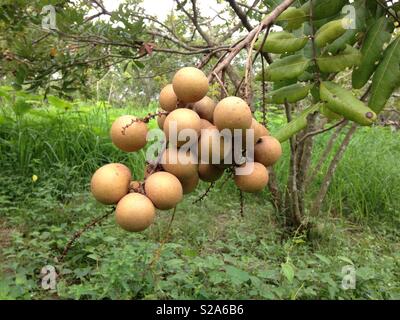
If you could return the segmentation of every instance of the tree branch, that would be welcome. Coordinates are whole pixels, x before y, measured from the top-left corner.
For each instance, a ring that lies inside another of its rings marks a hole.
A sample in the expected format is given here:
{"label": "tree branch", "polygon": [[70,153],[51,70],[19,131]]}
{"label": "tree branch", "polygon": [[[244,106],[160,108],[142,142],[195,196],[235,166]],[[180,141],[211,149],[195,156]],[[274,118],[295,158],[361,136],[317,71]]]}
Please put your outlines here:
{"label": "tree branch", "polygon": [[[225,58],[216,66],[214,70],[216,74],[218,74],[229,65],[232,61],[238,54],[239,52],[253,41],[254,37],[260,33],[264,29],[275,21],[278,16],[292,4],[294,0],[284,0],[281,4],[274,9],[268,17],[264,18],[259,25],[250,32],[248,34],[243,40],[239,42]],[[210,82],[213,78],[213,72],[209,76]]]}

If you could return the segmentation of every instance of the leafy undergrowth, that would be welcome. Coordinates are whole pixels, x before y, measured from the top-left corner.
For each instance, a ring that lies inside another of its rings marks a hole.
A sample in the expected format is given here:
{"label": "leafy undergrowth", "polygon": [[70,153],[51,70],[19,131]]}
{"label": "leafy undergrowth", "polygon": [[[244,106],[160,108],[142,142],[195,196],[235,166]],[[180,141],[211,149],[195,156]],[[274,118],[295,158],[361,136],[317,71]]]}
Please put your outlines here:
{"label": "leafy undergrowth", "polygon": [[[60,193],[59,179],[53,177],[64,176],[72,191],[73,182],[84,187],[86,183],[73,176],[73,171],[53,172],[42,176],[34,183],[30,177],[16,176],[3,172],[0,178],[0,199],[1,217],[7,222],[8,240],[1,242],[1,262],[0,299],[70,299],[252,299],[389,299],[400,298],[400,253],[398,229],[382,224],[373,229],[345,221],[325,218],[311,235],[298,234],[289,238],[280,232],[274,215],[263,195],[247,198],[244,218],[240,217],[238,199],[234,194],[213,190],[204,202],[193,205],[192,201],[205,189],[203,185],[195,194],[188,196],[178,208],[169,236],[164,246],[159,247],[165,236],[172,212],[159,212],[156,223],[145,232],[138,234],[129,234],[119,230],[111,216],[101,225],[85,233],[70,251],[62,264],[55,262],[71,235],[94,217],[104,214],[108,208],[98,205],[87,192]],[[54,265],[60,273],[56,290],[45,291],[41,286],[40,270],[47,265]],[[342,285],[343,276],[342,270],[344,266],[353,266],[356,272],[355,289],[343,290]]]}

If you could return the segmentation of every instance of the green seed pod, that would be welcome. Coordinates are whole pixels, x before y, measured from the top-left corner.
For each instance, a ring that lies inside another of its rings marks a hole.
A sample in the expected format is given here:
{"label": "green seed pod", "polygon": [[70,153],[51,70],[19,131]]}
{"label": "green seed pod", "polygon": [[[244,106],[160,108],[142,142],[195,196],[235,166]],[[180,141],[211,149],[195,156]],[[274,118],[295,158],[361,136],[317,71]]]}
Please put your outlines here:
{"label": "green seed pod", "polygon": [[[272,82],[278,81],[296,78],[305,72],[310,62],[310,60],[300,54],[296,55],[293,55],[285,57],[275,61],[265,69],[265,80],[268,81],[274,81]],[[258,74],[256,78],[257,81],[262,81],[262,74]]]}
{"label": "green seed pod", "polygon": [[283,143],[302,130],[307,127],[307,116],[310,114],[315,112],[319,110],[321,106],[321,102],[305,109],[299,116],[288,123],[277,132],[271,136],[275,137],[280,143]]}
{"label": "green seed pod", "polygon": [[320,92],[321,100],[326,102],[327,107],[332,111],[342,116],[347,119],[355,122],[361,125],[366,126],[370,125],[376,120],[376,116],[375,112],[358,99],[348,90],[344,89],[340,86],[332,82],[325,81],[321,83],[320,88]]}
{"label": "green seed pod", "polygon": [[282,104],[286,102],[293,103],[299,101],[305,98],[308,94],[312,86],[311,84],[305,84],[297,83],[267,93],[265,99],[265,103],[271,103]]}
{"label": "green seed pod", "polygon": [[318,47],[321,48],[328,44],[333,42],[335,40],[341,36],[346,32],[347,28],[350,24],[350,20],[346,18],[345,18],[337,20],[331,21],[322,26],[317,32],[315,36],[315,42]]}
{"label": "green seed pod", "polygon": [[360,52],[356,49],[348,45],[347,45],[346,49],[336,55],[324,54],[317,58],[317,63],[320,70],[325,73],[334,73],[342,71],[346,69],[354,66],[358,66],[361,62],[362,56]]}
{"label": "green seed pod", "polygon": [[326,117],[329,121],[339,120],[343,118],[342,116],[335,113],[328,108],[325,104],[322,104],[320,109],[320,113]]}
{"label": "green seed pod", "polygon": [[[273,32],[269,34],[267,38],[261,51],[271,53],[280,54],[288,52],[295,52],[301,50],[306,44],[309,38],[305,37],[297,38],[292,34],[284,31],[280,32]],[[254,46],[256,50],[260,49],[264,37],[260,37]]]}
{"label": "green seed pod", "polygon": [[298,8],[294,7],[289,7],[282,13],[279,16],[276,20],[276,23],[284,28],[284,29],[289,30],[294,30],[300,28],[304,22],[308,20],[307,14],[302,10]]}

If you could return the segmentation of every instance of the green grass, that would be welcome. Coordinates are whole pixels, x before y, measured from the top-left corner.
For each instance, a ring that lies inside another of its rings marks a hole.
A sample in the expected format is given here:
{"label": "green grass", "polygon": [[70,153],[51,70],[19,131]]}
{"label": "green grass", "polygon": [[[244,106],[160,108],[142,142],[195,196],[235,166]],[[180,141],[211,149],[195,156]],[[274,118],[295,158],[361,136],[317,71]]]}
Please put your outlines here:
{"label": "green grass", "polygon": [[[101,106],[84,106],[67,111],[37,109],[17,121],[4,109],[0,129],[0,227],[0,261],[3,271],[0,277],[0,298],[7,299],[75,298],[150,299],[156,298],[223,299],[257,298],[262,299],[337,299],[344,298],[361,299],[400,298],[399,252],[400,172],[397,165],[400,154],[399,134],[380,128],[361,129],[356,135],[339,166],[325,205],[326,214],[318,219],[318,232],[309,236],[299,234],[289,237],[280,230],[276,217],[268,201],[268,192],[245,196],[245,217],[240,217],[237,191],[230,180],[221,190],[221,181],[202,203],[191,204],[208,186],[203,184],[179,205],[169,239],[162,248],[159,260],[149,267],[165,234],[172,212],[159,212],[156,223],[141,234],[128,234],[120,230],[111,216],[100,226],[85,233],[71,250],[62,265],[55,261],[71,235],[94,217],[100,216],[110,209],[96,203],[88,192],[90,177],[100,165],[110,162],[121,162],[130,166],[135,177],[140,179],[143,175],[144,153],[128,154],[119,151],[109,142],[108,131],[112,120],[123,114],[144,115],[156,107],[141,108],[113,109]],[[47,264],[55,265],[61,272],[56,293],[40,289],[40,269]],[[352,263],[357,271],[357,286],[355,290],[341,290],[342,267]],[[287,145],[285,155],[276,168],[280,180],[284,181],[288,159]],[[308,191],[309,195],[315,193],[323,177],[322,171]],[[317,151],[321,151],[327,140],[326,136],[317,138]],[[31,181],[34,174],[40,178],[35,182]]]}

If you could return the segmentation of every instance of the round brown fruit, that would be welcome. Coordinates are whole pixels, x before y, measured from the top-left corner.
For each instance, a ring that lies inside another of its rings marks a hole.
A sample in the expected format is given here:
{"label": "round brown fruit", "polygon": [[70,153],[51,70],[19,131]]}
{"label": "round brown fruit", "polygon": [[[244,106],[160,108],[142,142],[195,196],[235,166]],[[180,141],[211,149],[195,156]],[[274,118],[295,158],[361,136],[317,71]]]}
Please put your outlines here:
{"label": "round brown fruit", "polygon": [[258,122],[257,122],[253,117],[252,122],[250,129],[244,130],[242,132],[242,145],[245,149],[247,147],[247,143],[246,134],[247,130],[253,130],[254,137],[253,142],[254,145],[262,136],[266,136],[269,135],[269,131],[263,125]]}
{"label": "round brown fruit", "polygon": [[[147,126],[144,122],[140,121],[132,122],[137,119],[131,115],[127,115],[117,118],[112,125],[110,132],[112,142],[120,149],[126,152],[134,152],[139,150],[143,148],[147,143],[146,139],[148,130]],[[126,129],[123,128],[129,125]]]}
{"label": "round brown fruit", "polygon": [[179,179],[179,180],[181,183],[183,190],[183,194],[188,194],[194,191],[196,188],[199,182],[199,176],[200,175],[196,174],[192,176],[184,179]]}
{"label": "round brown fruit", "polygon": [[[235,175],[234,179],[235,183],[240,190],[246,192],[252,193],[261,191],[268,184],[269,176],[268,170],[261,164],[257,162],[253,162],[254,166],[253,170],[250,174],[244,175]],[[242,168],[248,164],[248,162],[240,166]]]}
{"label": "round brown fruit", "polygon": [[174,208],[182,199],[183,195],[183,191],[182,186],[179,180],[173,175],[167,172],[156,172],[148,177],[145,182],[145,192],[147,196],[153,203],[155,207],[161,210],[168,210]]}
{"label": "round brown fruit", "polygon": [[225,148],[225,142],[226,138],[221,134],[215,126],[203,129],[198,145],[198,153],[201,163],[205,163],[216,164],[221,163],[224,159],[230,157],[232,148],[231,140],[227,140],[228,149]]}
{"label": "round brown fruit", "polygon": [[176,109],[177,107],[177,97],[173,89],[173,88],[172,84],[168,84],[161,90],[159,100],[160,105],[163,110],[170,112]]}
{"label": "round brown fruit", "polygon": [[254,139],[255,143],[263,136],[267,136],[269,135],[269,131],[268,130],[265,126],[258,122],[253,118],[252,120],[252,124],[250,129],[253,129],[254,131]]}
{"label": "round brown fruit", "polygon": [[216,104],[213,99],[212,99],[207,96],[204,97],[204,98],[199,101],[196,102],[193,106],[193,110],[198,113],[199,117],[203,119],[207,120],[212,123],[213,121],[213,115]]}
{"label": "round brown fruit", "polygon": [[209,121],[204,119],[200,119],[200,128],[201,130],[213,127],[215,126],[210,122]]}
{"label": "round brown fruit", "polygon": [[[173,124],[176,124],[176,136],[174,136],[175,140],[178,140],[180,132],[185,129],[190,129],[194,131],[199,137],[201,124],[200,118],[197,113],[191,110],[187,109],[177,109],[170,113],[166,118],[164,123],[163,130],[168,140],[170,139],[170,131],[173,135],[174,128]],[[189,137],[184,137],[187,138],[181,141],[176,141],[176,145],[179,147],[189,141]],[[197,139],[191,142],[196,144]],[[170,140],[171,143],[174,142]]]}
{"label": "round brown fruit", "polygon": [[174,146],[165,150],[161,158],[161,164],[164,170],[172,174],[180,179],[184,179],[192,176],[197,174],[198,168],[197,160],[195,156],[190,151],[180,150],[176,149]]}
{"label": "round brown fruit", "polygon": [[103,166],[96,171],[92,177],[91,182],[91,191],[96,200],[104,204],[114,204],[116,203],[129,192],[129,187],[131,179],[131,173],[129,168],[122,164],[118,163],[112,163]]}
{"label": "round brown fruit", "polygon": [[196,102],[200,100],[207,94],[209,87],[208,79],[204,73],[200,70],[196,68],[192,67],[186,67],[181,69],[174,75],[172,83],[173,83],[173,89],[179,100],[186,103],[191,103]]}
{"label": "round brown fruit", "polygon": [[240,98],[236,97],[227,97],[218,103],[215,108],[213,117],[214,123],[219,130],[228,129],[232,130],[235,129],[248,129],[251,127],[252,119],[252,114],[250,109],[246,102]]}
{"label": "round brown fruit", "polygon": [[207,182],[214,182],[218,180],[223,174],[224,170],[210,164],[199,164],[199,168],[198,170],[200,179]]}
{"label": "round brown fruit", "polygon": [[168,115],[163,115],[165,114],[157,116],[157,122],[158,126],[162,131],[163,129],[164,123],[167,116]]}
{"label": "round brown fruit", "polygon": [[132,232],[139,232],[144,230],[150,226],[154,222],[155,216],[155,208],[153,204],[150,199],[143,195],[138,193],[130,193],[122,198],[118,203],[116,209],[115,213],[116,221],[121,228],[127,231]]}
{"label": "round brown fruit", "polygon": [[282,154],[282,148],[280,142],[272,136],[264,136],[259,139],[254,148],[254,157],[255,161],[261,163],[266,167],[271,166],[278,161]]}

